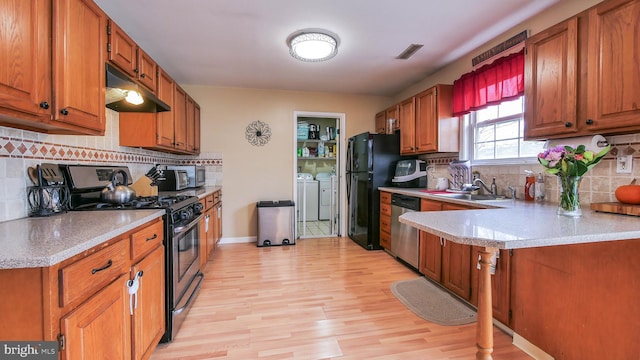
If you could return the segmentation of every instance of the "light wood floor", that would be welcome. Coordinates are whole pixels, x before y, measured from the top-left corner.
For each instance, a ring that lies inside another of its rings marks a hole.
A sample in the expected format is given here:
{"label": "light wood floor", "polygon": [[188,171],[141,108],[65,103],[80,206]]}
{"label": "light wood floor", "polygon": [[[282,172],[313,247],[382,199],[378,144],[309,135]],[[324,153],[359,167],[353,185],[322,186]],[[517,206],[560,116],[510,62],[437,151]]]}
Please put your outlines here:
{"label": "light wood floor", "polygon": [[[152,355],[151,360],[172,359],[389,359],[475,359],[475,324],[445,327],[428,322],[416,316],[396,299],[389,288],[393,282],[419,276],[382,251],[366,251],[347,238],[300,239],[294,246],[258,248],[253,243],[221,245],[205,268],[205,280],[199,295],[173,343],[160,345]],[[494,327],[494,359],[531,359],[510,343],[512,338]]]}

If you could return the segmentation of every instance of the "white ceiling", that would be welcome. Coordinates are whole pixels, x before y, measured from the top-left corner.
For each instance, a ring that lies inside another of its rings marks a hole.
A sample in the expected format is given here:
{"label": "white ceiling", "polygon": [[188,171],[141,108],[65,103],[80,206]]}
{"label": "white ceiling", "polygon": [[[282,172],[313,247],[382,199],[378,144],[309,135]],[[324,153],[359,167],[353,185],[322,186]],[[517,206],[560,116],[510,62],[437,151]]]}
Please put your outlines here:
{"label": "white ceiling", "polygon": [[[96,0],[99,6],[117,23],[180,84],[259,88],[392,96],[528,18],[561,0],[317,0]],[[328,61],[319,63],[304,63],[289,56],[286,40],[291,33],[306,28],[324,28],[340,37],[339,55]],[[425,45],[408,60],[394,59],[412,43]]]}

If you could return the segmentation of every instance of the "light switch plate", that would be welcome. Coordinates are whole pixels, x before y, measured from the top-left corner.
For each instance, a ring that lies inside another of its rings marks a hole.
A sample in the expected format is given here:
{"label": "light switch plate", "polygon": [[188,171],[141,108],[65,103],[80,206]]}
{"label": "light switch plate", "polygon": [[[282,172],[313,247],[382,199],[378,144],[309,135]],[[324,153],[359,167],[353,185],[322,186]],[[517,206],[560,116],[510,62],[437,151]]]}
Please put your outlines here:
{"label": "light switch plate", "polygon": [[632,173],[633,162],[633,158],[632,155],[619,155],[621,156],[617,156],[616,167],[616,173]]}

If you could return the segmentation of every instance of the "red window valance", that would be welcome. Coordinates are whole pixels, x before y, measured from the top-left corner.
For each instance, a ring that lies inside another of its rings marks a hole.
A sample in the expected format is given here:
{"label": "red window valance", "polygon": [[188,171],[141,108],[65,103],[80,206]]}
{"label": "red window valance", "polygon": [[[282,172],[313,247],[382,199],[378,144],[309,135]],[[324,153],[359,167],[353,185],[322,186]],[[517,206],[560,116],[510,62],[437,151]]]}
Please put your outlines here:
{"label": "red window valance", "polygon": [[485,65],[475,71],[465,74],[453,83],[453,115],[458,116],[466,114],[472,111],[478,110],[488,106],[498,104],[505,100],[510,100],[518,97],[524,94],[524,49],[518,52],[496,60],[493,63]]}

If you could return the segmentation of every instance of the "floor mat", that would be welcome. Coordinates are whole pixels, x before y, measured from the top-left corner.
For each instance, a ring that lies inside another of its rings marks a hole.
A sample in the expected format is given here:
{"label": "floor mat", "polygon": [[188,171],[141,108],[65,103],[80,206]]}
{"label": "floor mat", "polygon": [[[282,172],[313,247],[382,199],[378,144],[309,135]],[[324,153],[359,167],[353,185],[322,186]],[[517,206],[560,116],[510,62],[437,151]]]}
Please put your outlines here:
{"label": "floor mat", "polygon": [[461,325],[471,323],[477,321],[476,311],[471,308],[447,292],[423,277],[415,279],[405,280],[396,282],[391,285],[391,289],[394,295],[408,308],[417,315],[428,321],[442,325]]}

